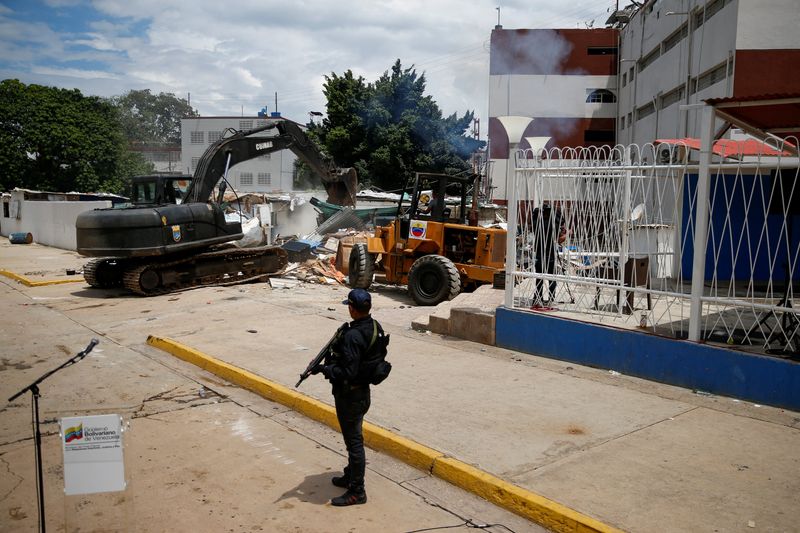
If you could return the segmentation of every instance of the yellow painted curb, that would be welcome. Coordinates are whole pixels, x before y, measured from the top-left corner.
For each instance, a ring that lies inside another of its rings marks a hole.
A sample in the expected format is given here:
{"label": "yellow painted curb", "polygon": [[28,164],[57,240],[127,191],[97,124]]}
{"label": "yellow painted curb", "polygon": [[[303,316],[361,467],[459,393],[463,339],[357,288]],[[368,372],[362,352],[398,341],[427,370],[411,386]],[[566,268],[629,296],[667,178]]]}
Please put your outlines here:
{"label": "yellow painted curb", "polygon": [[[616,533],[621,531],[551,500],[503,480],[435,450],[365,421],[363,428],[365,443],[372,448],[386,453],[414,467],[428,472],[508,510],[555,531],[588,533],[593,532]],[[150,335],[147,340],[147,344],[162,350],[268,399],[289,407],[333,428],[339,430],[337,418],[333,407],[252,373],[234,366],[170,339]]]}
{"label": "yellow painted curb", "polygon": [[0,275],[16,280],[29,287],[35,287],[60,284],[80,282],[84,282],[85,281],[84,277],[59,280],[31,281],[29,278],[6,270],[0,269]]}

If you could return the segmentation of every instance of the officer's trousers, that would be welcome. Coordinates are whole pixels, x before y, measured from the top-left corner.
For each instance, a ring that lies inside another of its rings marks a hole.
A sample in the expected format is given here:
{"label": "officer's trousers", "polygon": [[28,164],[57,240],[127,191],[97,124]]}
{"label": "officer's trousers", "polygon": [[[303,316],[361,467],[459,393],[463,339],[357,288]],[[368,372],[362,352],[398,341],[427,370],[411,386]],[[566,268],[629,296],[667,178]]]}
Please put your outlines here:
{"label": "officer's trousers", "polygon": [[370,407],[370,392],[368,384],[362,387],[353,389],[345,386],[334,392],[335,406],[338,419],[348,454],[348,464],[344,471],[345,476],[349,479],[348,490],[355,492],[363,492],[366,461],[362,428],[364,416]]}

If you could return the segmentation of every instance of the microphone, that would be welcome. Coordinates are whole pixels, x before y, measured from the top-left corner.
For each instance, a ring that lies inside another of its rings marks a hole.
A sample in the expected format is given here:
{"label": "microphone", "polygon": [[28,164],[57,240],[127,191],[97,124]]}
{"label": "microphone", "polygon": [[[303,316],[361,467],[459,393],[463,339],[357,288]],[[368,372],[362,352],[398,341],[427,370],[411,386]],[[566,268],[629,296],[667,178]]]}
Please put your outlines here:
{"label": "microphone", "polygon": [[96,338],[92,338],[89,344],[83,352],[84,356],[89,354],[96,345],[99,344],[99,340]]}

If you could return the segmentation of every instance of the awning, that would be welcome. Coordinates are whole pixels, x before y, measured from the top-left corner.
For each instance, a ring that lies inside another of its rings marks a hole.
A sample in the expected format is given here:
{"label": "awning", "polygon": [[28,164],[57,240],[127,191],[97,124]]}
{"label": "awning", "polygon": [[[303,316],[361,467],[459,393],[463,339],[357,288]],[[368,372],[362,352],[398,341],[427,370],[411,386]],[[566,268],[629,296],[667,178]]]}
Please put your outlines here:
{"label": "awning", "polygon": [[[738,140],[721,139],[716,141],[713,146],[713,151],[717,156],[726,157],[759,156],[776,156],[780,155],[787,156],[791,155],[788,151],[780,152],[768,144],[756,139]],[[700,139],[694,138],[680,138],[678,139],[658,139],[654,141],[654,145],[664,144],[675,145],[684,145],[695,150],[700,150]]]}
{"label": "awning", "polygon": [[737,97],[707,99],[706,103],[714,107],[718,116],[747,131],[749,127],[783,138],[790,137],[800,138],[800,93],[792,94],[772,94]]}

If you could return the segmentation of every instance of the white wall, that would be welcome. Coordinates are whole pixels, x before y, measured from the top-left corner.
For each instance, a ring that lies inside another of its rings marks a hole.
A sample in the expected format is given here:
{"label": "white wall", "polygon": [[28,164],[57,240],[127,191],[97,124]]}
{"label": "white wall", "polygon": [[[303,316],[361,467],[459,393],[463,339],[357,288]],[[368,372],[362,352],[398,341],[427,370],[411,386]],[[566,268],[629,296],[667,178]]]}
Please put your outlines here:
{"label": "white wall", "polygon": [[[231,168],[227,179],[238,192],[258,192],[267,193],[292,192],[295,155],[289,150],[282,150],[244,162]],[[226,128],[249,129],[266,125],[268,119],[260,117],[244,117],[212,117],[186,118],[181,120],[182,171],[192,174],[196,171],[192,161],[200,158],[213,141],[209,141],[209,132],[224,132]],[[270,173],[270,185],[258,185],[258,173]],[[192,132],[203,133],[203,143],[199,144],[190,142]],[[242,173],[252,173],[252,185],[242,185],[241,180]],[[271,136],[276,135],[276,130],[268,130],[258,135]]]}
{"label": "white wall", "polygon": [[111,207],[111,201],[48,201],[24,200],[22,191],[12,191],[10,202],[19,201],[19,218],[6,218],[3,212],[0,221],[0,234],[7,237],[11,233],[23,232],[32,234],[34,242],[62,249],[77,250],[75,225],[76,219],[80,213],[94,209]]}
{"label": "white wall", "polygon": [[522,116],[570,118],[614,118],[616,111],[616,104],[587,104],[588,89],[607,89],[616,93],[616,77],[606,76],[553,75],[492,75],[490,79],[490,87],[489,116],[517,115]]}
{"label": "white wall", "polygon": [[[796,0],[746,0],[739,2],[738,12],[739,30],[736,42],[736,48],[744,50],[763,49],[800,49],[800,2]],[[775,11],[782,14],[778,17],[774,16]]]}
{"label": "white wall", "polygon": [[[631,114],[635,121],[622,130],[617,120],[617,139],[620,144],[634,143],[641,144],[651,142],[657,138],[698,137],[699,111],[682,112],[679,105],[697,103],[707,98],[726,97],[732,95],[732,82],[730,77],[692,95],[690,79],[698,76],[733,57],[737,46],[737,34],[741,29],[740,5],[751,1],[742,2],[733,0],[694,31],[690,31],[678,44],[665,52],[643,70],[636,69],[633,83],[629,81],[619,89],[619,117]],[[706,4],[706,0],[661,0],[653,4],[653,10],[641,9],[621,32],[620,63],[620,78],[624,72],[629,77],[631,69],[639,59],[648,54],[681,26],[692,18],[692,14]],[[685,92],[682,100],[660,110],[659,98],[680,85],[685,85]],[[656,112],[639,120],[635,120],[635,109],[650,102],[655,102]],[[776,19],[776,12],[762,7],[772,18]],[[786,0],[796,6],[799,0]]]}

